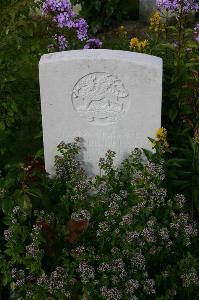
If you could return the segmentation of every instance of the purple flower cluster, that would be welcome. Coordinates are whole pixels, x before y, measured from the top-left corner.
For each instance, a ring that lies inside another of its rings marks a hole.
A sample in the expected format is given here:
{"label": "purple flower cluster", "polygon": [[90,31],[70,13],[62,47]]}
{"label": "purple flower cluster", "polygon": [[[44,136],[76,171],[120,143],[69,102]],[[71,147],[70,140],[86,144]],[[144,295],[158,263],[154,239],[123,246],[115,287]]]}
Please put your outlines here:
{"label": "purple flower cluster", "polygon": [[64,51],[68,46],[68,42],[64,36],[63,35],[59,35],[55,34],[53,37],[53,39],[56,43],[58,46],[60,51]]}
{"label": "purple flower cluster", "polygon": [[74,26],[74,22],[72,20],[73,16],[74,17],[72,13],[64,12],[62,13],[60,13],[53,18],[54,22],[56,23],[58,27],[62,28],[65,27],[72,28]]}
{"label": "purple flower cluster", "polygon": [[74,17],[75,15],[74,10],[73,12],[71,4],[69,0],[45,0],[42,7],[42,12],[43,14],[54,13],[61,13],[66,16],[67,14],[68,18]]}
{"label": "purple flower cluster", "polygon": [[156,0],[157,7],[160,9],[164,9],[178,13],[180,12],[184,13],[188,13],[191,11],[197,10],[199,9],[199,5],[197,0]]}
{"label": "purple flower cluster", "polygon": [[199,23],[197,23],[194,29],[194,33],[196,42],[198,42],[199,44]]}
{"label": "purple flower cluster", "polygon": [[102,44],[102,42],[98,39],[93,38],[88,40],[87,39],[86,46],[85,44],[84,49],[97,49],[101,48]]}
{"label": "purple flower cluster", "polygon": [[[85,41],[88,37],[88,25],[85,19],[81,18],[76,18],[76,15],[69,0],[45,0],[42,7],[42,11],[43,15],[50,15],[57,26],[57,27],[61,28],[74,29],[76,32],[77,38],[81,41]],[[57,35],[53,37],[53,38],[61,51],[66,49],[68,47],[68,43],[66,39],[63,35]],[[51,48],[53,47],[48,47]]]}
{"label": "purple flower cluster", "polygon": [[82,18],[78,19],[74,22],[74,28],[76,28],[77,36],[80,41],[83,41],[88,38],[88,35],[87,30],[88,26],[86,20]]}

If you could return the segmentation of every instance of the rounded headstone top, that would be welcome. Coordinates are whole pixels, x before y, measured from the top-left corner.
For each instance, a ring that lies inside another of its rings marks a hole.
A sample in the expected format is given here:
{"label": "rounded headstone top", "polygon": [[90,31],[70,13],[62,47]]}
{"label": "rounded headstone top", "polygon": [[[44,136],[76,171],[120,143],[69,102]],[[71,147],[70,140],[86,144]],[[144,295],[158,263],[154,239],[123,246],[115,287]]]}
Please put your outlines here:
{"label": "rounded headstone top", "polygon": [[163,65],[162,64],[162,58],[155,56],[135,52],[118,50],[102,49],[84,49],[80,50],[72,50],[68,51],[56,52],[48,54],[44,54],[41,58],[40,61],[40,65],[43,64],[51,63],[61,61],[89,59],[98,60],[117,60],[130,62],[135,63],[139,65],[153,65],[153,69],[156,65],[158,68]]}

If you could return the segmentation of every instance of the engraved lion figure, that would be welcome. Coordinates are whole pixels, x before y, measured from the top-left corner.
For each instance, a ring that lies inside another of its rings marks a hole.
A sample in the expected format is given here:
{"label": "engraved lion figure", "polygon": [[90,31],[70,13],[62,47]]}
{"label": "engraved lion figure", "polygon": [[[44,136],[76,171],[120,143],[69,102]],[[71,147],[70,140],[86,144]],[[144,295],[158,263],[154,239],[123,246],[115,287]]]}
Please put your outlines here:
{"label": "engraved lion figure", "polygon": [[112,75],[107,73],[92,73],[82,78],[75,86],[73,90],[73,105],[76,110],[81,113],[87,116],[88,120],[92,121],[95,119],[116,119],[118,115],[122,113],[124,109],[124,100],[128,95],[128,94],[123,84],[119,79]]}

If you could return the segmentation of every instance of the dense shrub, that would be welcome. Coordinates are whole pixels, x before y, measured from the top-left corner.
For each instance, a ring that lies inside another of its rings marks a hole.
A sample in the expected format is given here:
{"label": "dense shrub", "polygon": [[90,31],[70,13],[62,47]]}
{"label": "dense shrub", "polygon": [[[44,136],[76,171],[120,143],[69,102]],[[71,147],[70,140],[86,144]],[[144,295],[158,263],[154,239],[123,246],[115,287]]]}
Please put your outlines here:
{"label": "dense shrub", "polygon": [[[164,181],[163,160],[155,164],[153,160],[143,161],[142,153],[139,149],[135,149],[119,168],[114,167],[114,159],[115,153],[109,150],[104,158],[101,158],[99,164],[102,175],[94,178],[88,178],[77,159],[80,148],[80,140],[76,139],[74,143],[67,144],[61,143],[58,148],[60,155],[55,158],[56,176],[51,178],[41,172],[42,168],[38,161],[17,169],[10,169],[7,176],[1,179],[1,203],[3,211],[4,238],[2,242],[1,263],[0,271],[3,285],[10,287],[10,297],[16,299],[98,299],[197,299],[199,280],[197,273],[198,267],[197,248],[197,225],[190,216],[186,206],[185,196],[178,194],[171,198],[164,187]],[[13,180],[13,171],[17,175]]]}

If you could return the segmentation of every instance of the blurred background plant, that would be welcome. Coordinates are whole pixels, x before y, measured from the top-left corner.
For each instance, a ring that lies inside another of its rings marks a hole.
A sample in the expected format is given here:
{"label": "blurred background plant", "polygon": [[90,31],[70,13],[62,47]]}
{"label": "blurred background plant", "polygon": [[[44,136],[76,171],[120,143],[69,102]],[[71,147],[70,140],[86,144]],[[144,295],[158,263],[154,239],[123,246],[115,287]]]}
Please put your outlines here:
{"label": "blurred background plant", "polygon": [[162,124],[167,130],[169,142],[171,146],[171,151],[167,152],[166,161],[167,159],[167,186],[169,190],[175,191],[177,186],[178,191],[184,193],[190,200],[190,210],[198,209],[199,205],[199,145],[198,141],[199,131],[199,63],[198,23],[194,16],[199,6],[198,1],[193,0],[189,1],[170,1],[156,0],[158,10],[149,18],[149,25],[145,40],[141,41],[136,37],[130,38],[130,50],[138,52],[143,52],[162,57],[164,65],[163,84]]}
{"label": "blurred background plant", "polygon": [[[172,150],[167,158],[168,162],[167,178],[168,184],[173,192],[176,188],[190,198],[190,207],[195,207],[198,211],[199,203],[199,146],[198,139],[199,117],[199,78],[198,74],[199,66],[199,59],[198,50],[199,46],[197,36],[197,22],[194,18],[192,12],[197,11],[199,6],[198,1],[177,1],[172,6],[170,1],[157,1],[159,11],[151,17],[149,30],[151,50],[151,54],[162,56],[164,64],[163,92],[162,125],[167,128],[169,141],[172,146]],[[172,26],[169,21],[169,14],[175,18]]]}
{"label": "blurred background plant", "polygon": [[100,30],[102,30],[108,27],[115,25],[117,26],[118,22],[127,19],[138,19],[139,15],[139,0],[126,0],[125,3],[121,0],[72,0],[72,4],[80,4],[81,9],[80,14],[88,20],[92,31],[95,33]]}

